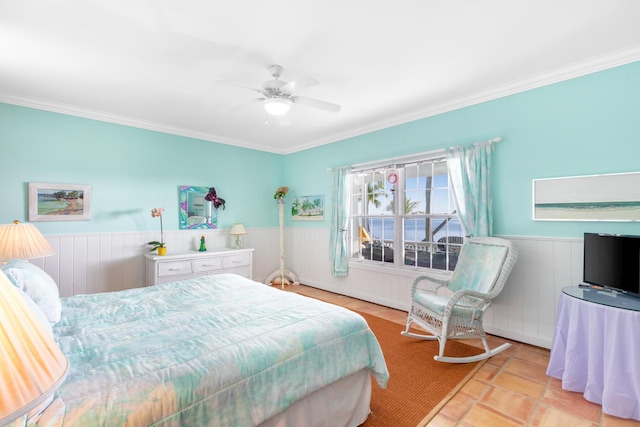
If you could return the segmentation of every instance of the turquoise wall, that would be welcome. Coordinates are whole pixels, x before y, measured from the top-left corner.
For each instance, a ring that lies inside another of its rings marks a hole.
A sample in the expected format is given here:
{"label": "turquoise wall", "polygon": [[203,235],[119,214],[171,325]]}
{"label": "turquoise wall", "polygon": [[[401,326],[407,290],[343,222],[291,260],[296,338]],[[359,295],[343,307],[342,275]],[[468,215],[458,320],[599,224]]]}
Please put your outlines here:
{"label": "turquoise wall", "polygon": [[[494,233],[503,235],[579,237],[586,231],[640,234],[640,223],[568,222],[532,221],[532,179],[541,178],[640,171],[640,62],[627,65],[435,116],[290,155],[287,159],[286,179],[299,193],[330,194],[331,177],[326,168],[387,158],[484,140],[499,136],[503,139],[494,152],[493,190],[494,196]],[[298,223],[299,226],[316,227],[321,224]]]}
{"label": "turquoise wall", "polygon": [[281,180],[284,158],[278,155],[92,120],[4,104],[0,104],[0,193],[2,200],[0,211],[0,223],[8,223],[14,220],[28,221],[28,182],[90,184],[92,192],[92,221],[37,222],[38,227],[44,234],[97,232],[158,230],[158,220],[151,218],[150,212],[153,207],[165,207],[164,226],[166,230],[179,229],[178,209],[179,185],[215,187],[219,196],[226,200],[226,209],[218,212],[218,228],[228,228],[235,222],[243,222],[249,227],[269,227],[278,225],[278,214],[272,197]]}
{"label": "turquoise wall", "polygon": [[219,212],[219,227],[225,228],[242,221],[249,227],[278,226],[278,215],[273,196],[277,187],[288,184],[287,210],[294,196],[325,195],[326,219],[321,222],[298,222],[287,219],[287,225],[303,227],[328,227],[331,205],[329,168],[377,160],[474,142],[499,136],[503,138],[494,154],[494,232],[501,235],[580,237],[584,231],[640,234],[640,223],[568,222],[532,221],[532,179],[539,178],[640,171],[640,62],[612,69],[307,150],[284,156],[0,103],[0,194],[3,200],[0,210],[0,224],[17,219],[26,222],[28,215],[27,182],[92,184],[93,218],[86,222],[39,222],[38,227],[45,233],[156,230],[158,225],[149,215],[151,207],[166,207],[165,224],[166,229],[178,229],[178,185],[214,186],[227,202],[227,209]]}

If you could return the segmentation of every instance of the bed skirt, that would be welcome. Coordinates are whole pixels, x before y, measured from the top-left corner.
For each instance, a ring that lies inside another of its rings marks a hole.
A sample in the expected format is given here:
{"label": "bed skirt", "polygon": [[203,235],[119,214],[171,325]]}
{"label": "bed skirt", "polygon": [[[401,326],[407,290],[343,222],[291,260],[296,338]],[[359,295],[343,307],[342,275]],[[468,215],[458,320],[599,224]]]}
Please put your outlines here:
{"label": "bed skirt", "polygon": [[358,426],[365,422],[370,412],[371,382],[371,374],[369,370],[363,369],[353,374],[323,388],[296,402],[283,412],[262,423],[259,427],[298,427],[302,426],[311,427],[347,427]]}

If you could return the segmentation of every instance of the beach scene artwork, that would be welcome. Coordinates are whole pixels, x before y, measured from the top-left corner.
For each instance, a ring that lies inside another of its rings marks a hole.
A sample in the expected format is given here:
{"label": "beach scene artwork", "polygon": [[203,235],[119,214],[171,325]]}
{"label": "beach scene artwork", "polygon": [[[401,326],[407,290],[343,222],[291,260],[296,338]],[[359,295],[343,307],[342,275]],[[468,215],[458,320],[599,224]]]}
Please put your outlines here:
{"label": "beach scene artwork", "polygon": [[62,190],[55,191],[53,190],[41,190],[38,194],[38,215],[83,215],[83,204],[84,192],[75,190],[68,191]]}
{"label": "beach scene artwork", "polygon": [[58,184],[29,183],[29,221],[89,220],[91,215],[89,211],[90,201],[90,186],[80,185]]}
{"label": "beach scene artwork", "polygon": [[551,221],[640,221],[640,171],[631,173],[624,173],[540,179],[533,180],[533,219]]}
{"label": "beach scene artwork", "polygon": [[293,220],[322,221],[324,221],[324,196],[320,195],[316,195],[314,196],[301,196],[293,198],[291,211]]}

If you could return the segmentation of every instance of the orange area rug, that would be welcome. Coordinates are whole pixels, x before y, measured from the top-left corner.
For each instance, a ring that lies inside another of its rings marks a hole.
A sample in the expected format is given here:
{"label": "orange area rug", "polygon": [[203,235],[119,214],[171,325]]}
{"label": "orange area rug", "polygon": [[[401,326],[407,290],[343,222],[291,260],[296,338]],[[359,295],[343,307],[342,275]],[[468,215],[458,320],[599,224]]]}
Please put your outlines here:
{"label": "orange area rug", "polygon": [[[426,341],[400,335],[405,326],[365,313],[358,312],[364,317],[377,338],[382,348],[390,375],[388,386],[383,390],[372,380],[371,414],[362,427],[413,427],[426,425],[440,409],[473,375],[485,361],[463,364],[442,363],[432,359],[438,352],[438,341]],[[445,351],[446,356],[469,356],[482,353],[481,349],[456,341],[448,341]]]}

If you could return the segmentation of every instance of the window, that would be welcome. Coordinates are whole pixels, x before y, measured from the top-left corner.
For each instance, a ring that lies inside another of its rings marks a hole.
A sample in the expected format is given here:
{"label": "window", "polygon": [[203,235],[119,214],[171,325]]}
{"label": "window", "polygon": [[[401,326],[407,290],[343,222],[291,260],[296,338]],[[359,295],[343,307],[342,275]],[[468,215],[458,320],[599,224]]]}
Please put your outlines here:
{"label": "window", "polygon": [[352,259],[375,263],[384,263],[396,266],[408,266],[454,271],[464,234],[457,213],[448,175],[446,157],[440,155],[429,158],[415,159],[405,163],[366,169],[356,169],[352,170],[351,209],[349,217],[349,228]]}

